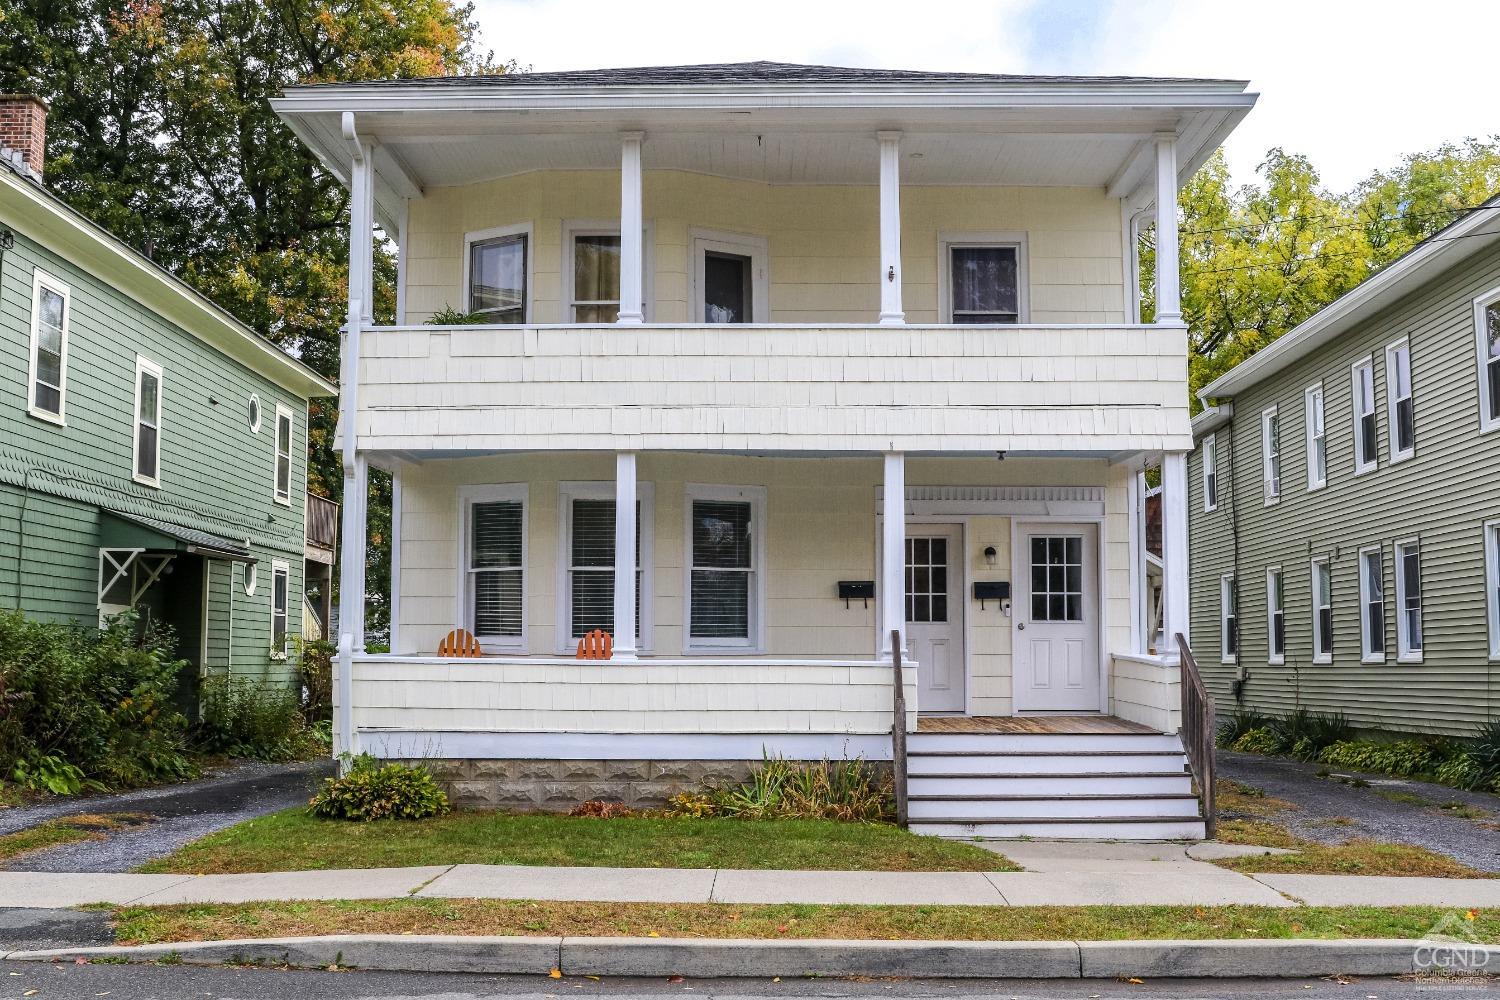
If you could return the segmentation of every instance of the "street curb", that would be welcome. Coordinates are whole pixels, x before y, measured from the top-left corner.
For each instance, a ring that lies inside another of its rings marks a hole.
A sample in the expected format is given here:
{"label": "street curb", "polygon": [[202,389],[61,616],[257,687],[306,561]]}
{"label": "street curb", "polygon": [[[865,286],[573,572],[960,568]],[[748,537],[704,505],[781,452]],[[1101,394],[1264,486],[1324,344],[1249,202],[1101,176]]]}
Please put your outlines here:
{"label": "street curb", "polygon": [[[1409,974],[1418,970],[1417,951],[1433,942],[1394,939],[1089,941],[1079,942],[799,940],[373,935],[330,936],[17,951],[2,956],[11,961],[64,962],[80,958],[98,961],[149,962],[165,961],[196,965],[257,964],[392,971],[547,975],[555,969],[566,975],[719,978],[882,976],[946,979],[996,978],[1097,979],[1101,978],[1306,977],[1345,973],[1368,976]],[[1477,969],[1500,958],[1500,946],[1467,946]]]}

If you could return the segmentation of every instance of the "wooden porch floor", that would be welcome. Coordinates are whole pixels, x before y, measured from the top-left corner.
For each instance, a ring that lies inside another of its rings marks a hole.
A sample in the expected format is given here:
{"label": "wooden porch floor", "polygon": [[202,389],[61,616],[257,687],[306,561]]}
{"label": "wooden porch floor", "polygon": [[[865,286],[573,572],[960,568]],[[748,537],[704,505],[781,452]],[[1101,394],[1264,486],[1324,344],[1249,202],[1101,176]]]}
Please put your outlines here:
{"label": "wooden porch floor", "polygon": [[1150,727],[1115,717],[1102,715],[1069,716],[987,717],[953,716],[921,716],[918,721],[918,733],[1065,734],[1121,734],[1156,733]]}

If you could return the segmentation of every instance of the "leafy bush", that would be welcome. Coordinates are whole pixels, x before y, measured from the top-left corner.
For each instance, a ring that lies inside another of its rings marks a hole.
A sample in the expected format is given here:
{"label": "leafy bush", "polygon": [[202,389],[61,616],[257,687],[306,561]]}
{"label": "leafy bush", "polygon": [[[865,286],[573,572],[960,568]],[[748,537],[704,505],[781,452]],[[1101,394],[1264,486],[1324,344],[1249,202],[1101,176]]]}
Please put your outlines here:
{"label": "leafy bush", "polygon": [[894,816],[894,791],[892,781],[859,759],[804,764],[768,757],[755,769],[747,783],[710,788],[701,794],[678,795],[671,800],[670,809],[675,816],[728,816],[753,819],[780,818],[823,818],[850,821],[882,821]]}
{"label": "leafy bush", "polygon": [[301,713],[307,724],[313,725],[332,718],[333,673],[332,664],[337,652],[336,644],[326,640],[313,640],[305,641],[298,639],[297,659],[301,686]]}
{"label": "leafy bush", "polygon": [[449,800],[427,768],[391,763],[383,764],[367,753],[352,759],[348,772],[339,777],[326,779],[321,790],[309,803],[309,811],[314,815],[327,818],[366,821],[382,819],[416,820],[446,813],[450,808]]}
{"label": "leafy bush", "polygon": [[1299,708],[1282,719],[1243,709],[1229,717],[1220,728],[1217,741],[1219,746],[1249,752],[1264,754],[1285,754],[1304,761],[1318,760],[1324,748],[1352,738],[1352,728],[1342,713],[1320,714]]}
{"label": "leafy bush", "polygon": [[1274,755],[1282,752],[1284,745],[1280,733],[1270,726],[1263,726],[1245,730],[1235,739],[1230,748],[1237,751],[1267,755]]}
{"label": "leafy bush", "polygon": [[204,752],[276,762],[294,760],[306,756],[315,749],[313,738],[303,718],[298,692],[287,686],[226,677],[216,677],[205,681],[202,688],[200,721],[193,731],[194,744]]}
{"label": "leafy bush", "polygon": [[1247,709],[1241,709],[1224,719],[1218,731],[1216,742],[1220,747],[1231,748],[1247,733],[1253,730],[1267,729],[1273,725],[1275,721],[1272,717]]}
{"label": "leafy bush", "polygon": [[1489,789],[1500,792],[1500,719],[1493,719],[1480,727],[1467,750],[1467,757],[1472,763],[1472,783],[1460,786],[1473,789]]}
{"label": "leafy bush", "polygon": [[1322,751],[1321,760],[1330,765],[1403,777],[1435,774],[1440,766],[1463,753],[1446,741],[1402,740],[1386,743],[1367,741],[1341,741]]}
{"label": "leafy bush", "polygon": [[185,751],[186,719],[174,706],[184,663],[171,657],[175,643],[170,630],[157,626],[141,632],[134,614],[119,615],[102,629],[30,620],[14,611],[0,613],[0,774],[32,790],[71,794],[97,784],[127,787],[189,777],[196,771]]}
{"label": "leafy bush", "polygon": [[607,819],[629,817],[636,815],[635,811],[622,802],[597,799],[591,799],[578,804],[568,811],[568,815],[574,817],[581,817]]}

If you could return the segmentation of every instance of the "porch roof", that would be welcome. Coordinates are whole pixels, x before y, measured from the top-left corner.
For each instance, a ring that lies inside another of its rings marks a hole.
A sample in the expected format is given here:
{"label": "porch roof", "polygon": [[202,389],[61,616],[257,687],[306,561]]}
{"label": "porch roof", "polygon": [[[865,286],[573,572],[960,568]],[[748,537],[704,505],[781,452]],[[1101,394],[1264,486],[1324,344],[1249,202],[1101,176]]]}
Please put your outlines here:
{"label": "porch roof", "polygon": [[248,545],[205,532],[150,518],[137,516],[114,511],[104,511],[100,532],[100,544],[102,548],[130,549],[144,549],[150,551],[172,551],[201,555],[209,558],[230,559],[242,562],[255,562]]}

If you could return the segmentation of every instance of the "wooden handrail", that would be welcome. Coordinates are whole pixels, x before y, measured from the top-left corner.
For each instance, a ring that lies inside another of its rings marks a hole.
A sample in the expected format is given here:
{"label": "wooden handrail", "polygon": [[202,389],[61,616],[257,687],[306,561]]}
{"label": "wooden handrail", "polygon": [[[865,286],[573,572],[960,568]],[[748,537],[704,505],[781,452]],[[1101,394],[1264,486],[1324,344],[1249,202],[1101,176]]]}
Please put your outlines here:
{"label": "wooden handrail", "polygon": [[893,775],[898,825],[904,828],[908,826],[909,819],[907,777],[907,753],[906,708],[902,662],[900,630],[892,630],[891,639],[893,674],[893,706],[892,751]]}
{"label": "wooden handrail", "polygon": [[1179,653],[1181,701],[1181,736],[1190,769],[1201,796],[1206,836],[1211,840],[1216,834],[1215,756],[1216,712],[1214,701],[1207,691],[1200,672],[1186,639],[1179,633],[1175,637]]}

